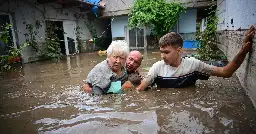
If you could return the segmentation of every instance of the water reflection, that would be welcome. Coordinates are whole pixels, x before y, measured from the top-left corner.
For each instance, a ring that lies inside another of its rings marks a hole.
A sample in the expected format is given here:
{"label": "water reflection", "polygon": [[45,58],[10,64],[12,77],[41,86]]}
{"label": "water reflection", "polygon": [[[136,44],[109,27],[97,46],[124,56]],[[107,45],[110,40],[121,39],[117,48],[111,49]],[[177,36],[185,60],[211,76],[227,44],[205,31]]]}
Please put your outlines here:
{"label": "water reflection", "polygon": [[44,119],[36,121],[35,124],[43,124],[44,127],[39,128],[39,132],[50,133],[93,133],[91,134],[98,133],[129,133],[133,132],[140,133],[157,133],[159,129],[159,127],[157,123],[157,117],[155,112],[153,111],[149,111],[147,112],[138,113],[128,112],[113,112],[97,113],[77,115],[77,116],[70,119],[61,120],[55,119]]}
{"label": "water reflection", "polygon": [[[153,89],[149,91],[140,92],[131,90],[118,95],[92,96],[80,91],[80,85],[83,79],[85,79],[89,71],[99,62],[105,59],[105,56],[100,56],[92,53],[90,54],[83,54],[70,57],[65,60],[56,63],[50,61],[25,64],[24,67],[16,72],[5,74],[1,74],[0,80],[0,131],[6,133],[106,133],[143,133],[147,134],[156,133],[256,133],[255,124],[256,113],[250,100],[245,94],[236,77],[229,79],[225,79],[213,77],[208,81],[198,81],[195,87],[180,89]],[[140,70],[146,72],[149,67],[155,62],[161,58],[159,52],[148,52],[143,55],[144,57],[142,66]]]}

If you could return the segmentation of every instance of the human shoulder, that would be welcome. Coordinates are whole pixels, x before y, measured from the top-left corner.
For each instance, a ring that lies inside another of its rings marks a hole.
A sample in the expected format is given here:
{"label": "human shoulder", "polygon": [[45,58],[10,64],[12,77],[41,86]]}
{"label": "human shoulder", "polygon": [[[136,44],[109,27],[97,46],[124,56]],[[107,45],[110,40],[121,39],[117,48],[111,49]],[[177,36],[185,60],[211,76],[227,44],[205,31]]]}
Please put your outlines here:
{"label": "human shoulder", "polygon": [[185,60],[185,66],[191,66],[189,67],[193,68],[198,71],[204,73],[211,74],[212,70],[213,70],[214,66],[208,64],[200,60],[193,57],[186,57]]}
{"label": "human shoulder", "polygon": [[152,67],[160,67],[166,65],[164,61],[162,60],[160,61],[158,61],[153,64]]}

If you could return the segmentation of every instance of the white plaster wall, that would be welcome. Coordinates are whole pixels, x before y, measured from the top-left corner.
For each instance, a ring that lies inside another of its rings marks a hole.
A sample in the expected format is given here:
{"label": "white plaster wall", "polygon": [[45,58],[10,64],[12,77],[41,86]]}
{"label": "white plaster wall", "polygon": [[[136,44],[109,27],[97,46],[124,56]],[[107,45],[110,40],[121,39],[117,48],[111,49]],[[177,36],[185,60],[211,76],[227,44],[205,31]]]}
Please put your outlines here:
{"label": "white plaster wall", "polygon": [[[256,0],[217,0],[218,10],[217,14],[219,18],[219,23],[218,30],[226,30],[224,29],[231,30],[235,30],[239,28],[243,29],[247,29],[251,24],[256,24]],[[231,19],[233,19],[233,24],[231,24]]]}
{"label": "white plaster wall", "polygon": [[116,16],[118,17],[114,17],[113,21],[111,25],[112,38],[117,37],[123,37],[126,35],[124,34],[125,30],[124,32],[125,28],[124,30],[125,26],[129,25],[128,24],[128,16]]}
{"label": "white plaster wall", "polygon": [[[244,36],[246,32],[250,25],[256,24],[256,0],[217,0],[217,14],[219,19],[218,28],[217,26],[218,32],[217,37],[219,42],[218,46],[227,56],[228,60],[232,60],[239,51],[241,49]],[[256,39],[255,37],[251,53],[246,55],[247,56],[243,63],[240,67],[236,72],[236,74],[241,84],[244,88],[248,95],[251,99],[256,108],[256,67],[255,69],[256,61]],[[231,24],[231,19],[233,19],[233,24]]]}

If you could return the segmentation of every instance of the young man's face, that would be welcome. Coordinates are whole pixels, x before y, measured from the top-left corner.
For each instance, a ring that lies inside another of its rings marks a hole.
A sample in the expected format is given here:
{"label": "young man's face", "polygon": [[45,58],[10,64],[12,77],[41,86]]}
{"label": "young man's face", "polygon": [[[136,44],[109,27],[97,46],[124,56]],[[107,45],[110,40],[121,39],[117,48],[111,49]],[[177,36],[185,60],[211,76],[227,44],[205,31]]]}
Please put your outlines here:
{"label": "young man's face", "polygon": [[168,46],[162,47],[160,47],[161,57],[164,61],[166,64],[172,65],[176,63],[178,58],[182,57],[181,56],[181,47],[176,47],[178,48],[169,45]]}

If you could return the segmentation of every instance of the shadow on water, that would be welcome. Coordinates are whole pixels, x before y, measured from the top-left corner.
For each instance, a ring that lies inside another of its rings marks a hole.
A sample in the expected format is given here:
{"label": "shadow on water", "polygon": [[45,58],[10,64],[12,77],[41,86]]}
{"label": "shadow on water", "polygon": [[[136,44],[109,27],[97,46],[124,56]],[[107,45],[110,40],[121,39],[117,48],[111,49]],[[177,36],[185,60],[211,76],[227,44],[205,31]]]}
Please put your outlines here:
{"label": "shadow on water", "polygon": [[[25,64],[23,68],[19,71],[6,74],[1,74],[0,83],[0,131],[6,133],[93,133],[132,133],[130,134],[143,133],[147,134],[154,133],[235,133],[255,133],[255,123],[256,113],[250,100],[243,90],[235,76],[229,79],[213,77],[206,81],[198,81],[195,86],[189,88],[179,89],[153,89],[141,92],[130,90],[126,91],[122,94],[118,95],[92,96],[80,91],[80,86],[83,79],[85,79],[89,71],[99,62],[105,59],[106,57],[93,54],[80,54],[59,62],[40,62],[29,64]],[[156,52],[146,52],[144,56],[143,66],[139,69],[145,73],[153,63],[160,59],[160,54]]]}

